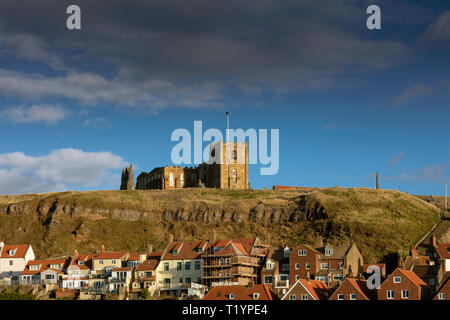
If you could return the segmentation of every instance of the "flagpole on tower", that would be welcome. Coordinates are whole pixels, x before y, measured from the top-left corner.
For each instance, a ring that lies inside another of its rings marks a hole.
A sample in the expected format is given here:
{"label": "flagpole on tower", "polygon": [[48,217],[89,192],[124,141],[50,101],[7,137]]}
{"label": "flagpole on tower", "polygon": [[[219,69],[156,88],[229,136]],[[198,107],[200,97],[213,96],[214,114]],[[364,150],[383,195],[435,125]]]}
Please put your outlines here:
{"label": "flagpole on tower", "polygon": [[229,112],[226,112],[227,125],[226,134],[226,142],[230,141],[229,140],[229,127],[230,117]]}

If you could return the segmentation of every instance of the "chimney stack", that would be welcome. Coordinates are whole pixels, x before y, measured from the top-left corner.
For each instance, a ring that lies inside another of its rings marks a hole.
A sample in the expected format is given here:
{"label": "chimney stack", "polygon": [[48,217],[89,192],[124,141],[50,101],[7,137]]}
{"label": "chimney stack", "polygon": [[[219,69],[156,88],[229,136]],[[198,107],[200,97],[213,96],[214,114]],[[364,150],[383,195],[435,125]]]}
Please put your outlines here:
{"label": "chimney stack", "polygon": [[102,243],[101,248],[102,249],[100,249],[102,253],[105,252],[105,247]]}
{"label": "chimney stack", "polygon": [[434,247],[432,248],[437,248],[437,240],[435,235],[432,235],[431,240],[431,245]]}
{"label": "chimney stack", "polygon": [[77,258],[79,254],[77,250],[75,248],[74,253],[74,258]]}
{"label": "chimney stack", "polygon": [[146,244],[146,254],[147,256],[151,254],[153,250],[153,245],[149,242],[151,241],[147,241]]}
{"label": "chimney stack", "polygon": [[315,247],[322,247],[323,245],[323,239],[321,235],[318,235],[316,238]]}
{"label": "chimney stack", "polygon": [[169,244],[173,243],[174,240],[174,236],[171,232],[169,235]]}

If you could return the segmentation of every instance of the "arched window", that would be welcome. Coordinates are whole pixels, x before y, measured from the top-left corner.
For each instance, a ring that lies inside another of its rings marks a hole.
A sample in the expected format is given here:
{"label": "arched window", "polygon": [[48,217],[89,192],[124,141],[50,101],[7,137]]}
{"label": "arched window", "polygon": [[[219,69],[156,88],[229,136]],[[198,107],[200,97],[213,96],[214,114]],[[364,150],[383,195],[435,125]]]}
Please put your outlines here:
{"label": "arched window", "polygon": [[235,184],[237,181],[237,173],[236,169],[233,169],[232,172],[232,179]]}
{"label": "arched window", "polygon": [[181,173],[180,178],[180,183],[181,187],[184,187],[184,173]]}
{"label": "arched window", "polygon": [[170,173],[169,178],[169,186],[172,187],[174,186],[174,180],[173,173]]}

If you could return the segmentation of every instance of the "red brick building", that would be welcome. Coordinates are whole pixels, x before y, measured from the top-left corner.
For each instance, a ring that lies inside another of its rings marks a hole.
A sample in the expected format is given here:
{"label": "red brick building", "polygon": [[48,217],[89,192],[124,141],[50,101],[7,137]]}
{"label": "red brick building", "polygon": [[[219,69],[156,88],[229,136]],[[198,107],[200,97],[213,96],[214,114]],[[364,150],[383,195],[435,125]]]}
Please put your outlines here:
{"label": "red brick building", "polygon": [[291,287],[282,298],[281,300],[327,300],[331,293],[325,282],[316,280],[298,279]]}
{"label": "red brick building", "polygon": [[438,289],[433,299],[434,300],[443,300],[450,301],[450,272],[449,272],[445,274],[445,275],[441,285]]}
{"label": "red brick building", "polygon": [[401,268],[397,268],[394,272],[390,274],[384,282],[383,282],[378,290],[378,300],[426,300],[429,298],[430,292],[429,288],[426,283],[422,280],[412,271]]}
{"label": "red brick building", "polygon": [[331,296],[329,300],[377,300],[377,293],[376,289],[369,289],[367,285],[367,281],[353,278],[346,278],[342,283]]}
{"label": "red brick building", "polygon": [[355,243],[351,244],[350,243],[334,246],[328,243],[324,246],[319,238],[319,242],[314,247],[302,244],[292,250],[289,257],[290,271],[290,282],[293,283],[299,279],[304,279],[310,277],[316,280],[324,281],[329,288],[336,287],[348,276],[358,277],[362,275],[363,271],[363,258]]}
{"label": "red brick building", "polygon": [[263,285],[255,285],[251,283],[246,286],[215,286],[204,296],[202,300],[278,300],[278,298],[267,286]]}

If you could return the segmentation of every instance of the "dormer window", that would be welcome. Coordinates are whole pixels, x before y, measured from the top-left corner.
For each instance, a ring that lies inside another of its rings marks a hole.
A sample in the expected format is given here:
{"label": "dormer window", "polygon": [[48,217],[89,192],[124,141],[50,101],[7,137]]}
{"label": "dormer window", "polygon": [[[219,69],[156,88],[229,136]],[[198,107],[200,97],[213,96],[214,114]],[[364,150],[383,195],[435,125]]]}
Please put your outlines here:
{"label": "dormer window", "polygon": [[256,292],[255,293],[254,292],[252,296],[254,297],[252,298],[256,300],[259,299],[260,294]]}
{"label": "dormer window", "polygon": [[29,268],[29,270],[39,270],[40,269],[40,265],[30,265]]}
{"label": "dormer window", "polygon": [[235,294],[234,293],[230,293],[229,295],[229,299],[232,300],[236,299],[235,298]]}
{"label": "dormer window", "polygon": [[289,257],[290,249],[289,248],[285,248],[284,251],[284,256],[285,258]]}
{"label": "dormer window", "polygon": [[173,250],[172,253],[173,255],[177,255],[178,251],[177,250]]}
{"label": "dormer window", "polygon": [[16,249],[12,250],[9,250],[8,254],[9,252],[9,256],[14,256],[16,252]]}
{"label": "dormer window", "polygon": [[86,263],[82,260],[79,260],[78,263],[78,265],[83,265]]}
{"label": "dormer window", "polygon": [[51,267],[49,268],[54,269],[60,269],[60,265],[58,264],[53,264],[49,266]]}
{"label": "dormer window", "polygon": [[266,268],[270,270],[272,270],[274,266],[274,263],[272,261],[268,260],[266,264]]}
{"label": "dormer window", "polygon": [[333,252],[333,249],[331,247],[327,246],[325,249],[325,255],[327,256],[331,256]]}

